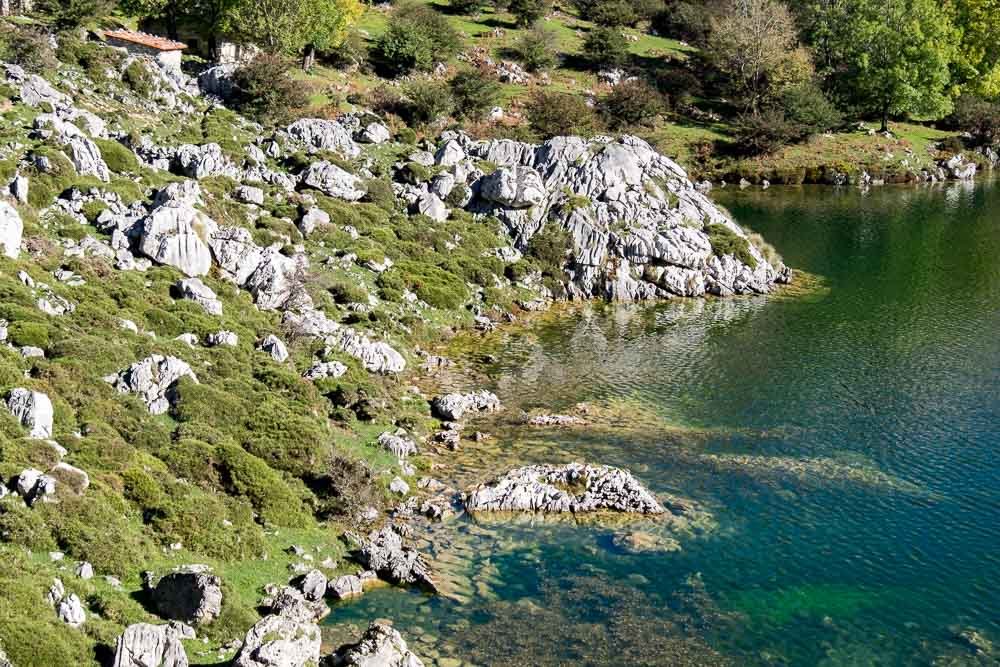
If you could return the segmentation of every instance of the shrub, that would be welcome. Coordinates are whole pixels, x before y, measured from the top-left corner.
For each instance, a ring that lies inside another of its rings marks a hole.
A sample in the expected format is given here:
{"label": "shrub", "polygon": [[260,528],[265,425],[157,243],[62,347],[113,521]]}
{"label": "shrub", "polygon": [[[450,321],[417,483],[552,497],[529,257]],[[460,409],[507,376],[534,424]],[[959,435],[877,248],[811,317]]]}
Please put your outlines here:
{"label": "shrub", "polygon": [[273,470],[262,460],[249,454],[238,446],[226,444],[218,447],[217,452],[221,470],[223,485],[230,494],[246,498],[263,521],[276,526],[298,528],[310,526],[309,516],[301,499],[277,472]]}
{"label": "shrub", "polygon": [[547,0],[510,0],[508,9],[515,18],[517,26],[526,27],[530,26],[543,17],[549,11],[549,4]]}
{"label": "shrub", "polygon": [[450,0],[449,3],[452,8],[460,14],[473,15],[482,11],[488,4],[485,0]]}
{"label": "shrub", "polygon": [[611,126],[615,128],[626,126],[647,125],[658,115],[664,112],[666,105],[663,96],[649,85],[639,80],[630,80],[619,84],[602,100],[600,105],[601,109],[607,117]]}
{"label": "shrub", "polygon": [[747,239],[737,234],[729,228],[721,224],[708,224],[705,229],[714,253],[718,258],[730,254],[743,263],[754,269],[757,265],[756,259],[750,254],[749,243]]}
{"label": "shrub", "polygon": [[152,94],[154,85],[153,78],[151,74],[142,60],[135,60],[126,67],[122,77],[124,82],[137,94],[142,97],[148,97]]}
{"label": "shrub", "polygon": [[133,152],[117,141],[104,139],[95,139],[94,141],[100,150],[103,158],[111,171],[118,173],[136,173],[141,169],[138,160]]}
{"label": "shrub", "polygon": [[696,98],[704,96],[704,90],[702,79],[691,70],[684,67],[669,67],[658,71],[655,76],[657,89],[664,91],[675,108],[682,106],[689,106],[693,104]]}
{"label": "shrub", "polygon": [[607,27],[597,27],[590,31],[583,45],[584,55],[595,69],[612,67],[613,68],[621,67],[628,58],[628,44],[620,29]]}
{"label": "shrub", "polygon": [[976,143],[987,144],[996,143],[1000,138],[1000,104],[965,92],[956,100],[954,111],[948,119],[949,125],[954,128],[971,134]]}
{"label": "shrub", "polygon": [[539,24],[522,34],[514,48],[517,57],[528,70],[534,72],[551,69],[558,64],[558,54],[556,49],[557,41],[557,36],[554,31],[545,28]]}
{"label": "shrub", "polygon": [[43,323],[24,321],[17,321],[10,325],[8,331],[8,335],[12,343],[18,346],[30,346],[48,349],[50,342],[48,325]]}
{"label": "shrub", "polygon": [[595,112],[581,96],[567,93],[538,91],[528,101],[526,110],[531,128],[543,138],[550,138],[554,136],[575,135],[589,136],[595,133],[599,128],[598,118]]}
{"label": "shrub", "polygon": [[823,133],[842,124],[843,116],[817,85],[811,81],[787,88],[781,95],[780,102],[788,121],[797,126],[796,134],[801,138],[811,135]]}
{"label": "shrub", "polygon": [[534,265],[545,276],[561,278],[563,274],[563,268],[566,263],[570,242],[570,233],[555,224],[548,224],[530,239],[527,249],[527,256],[535,260]]}
{"label": "shrub", "polygon": [[338,280],[331,285],[328,290],[333,297],[335,302],[339,304],[362,303],[368,303],[368,293],[362,286],[350,281],[344,280]]}
{"label": "shrub", "polygon": [[306,105],[308,100],[304,88],[289,75],[291,63],[283,57],[262,53],[236,70],[233,76],[235,94],[234,103],[243,112],[266,124],[280,124],[290,119],[298,109]]}
{"label": "shrub", "polygon": [[459,309],[469,298],[468,289],[463,280],[454,274],[437,266],[410,260],[402,260],[391,269],[381,274],[378,280],[379,286],[388,285],[392,288],[402,284],[411,290],[421,299],[433,307],[444,309]]}
{"label": "shrub", "polygon": [[428,78],[417,78],[406,85],[405,92],[408,102],[407,109],[408,119],[411,123],[420,124],[427,124],[450,114],[454,108],[454,102],[450,89],[447,84]]}
{"label": "shrub", "polygon": [[497,105],[501,94],[501,87],[497,81],[480,70],[467,70],[457,74],[449,81],[449,86],[454,103],[456,113],[461,117],[479,120],[493,107]]}
{"label": "shrub", "polygon": [[584,18],[598,25],[613,27],[617,27],[634,24],[638,18],[634,7],[630,0],[593,0],[589,2],[579,3],[587,6],[586,12],[582,14]]}
{"label": "shrub", "polygon": [[796,124],[789,121],[780,109],[768,108],[757,115],[751,114],[742,115],[737,121],[735,131],[735,143],[745,152],[752,155],[772,153],[797,139],[800,135],[800,130]]}
{"label": "shrub", "polygon": [[4,26],[0,27],[0,59],[19,65],[29,72],[36,73],[42,73],[48,70],[53,70],[59,65],[49,41],[48,35],[40,30],[24,27]]}
{"label": "shrub", "polygon": [[461,48],[462,41],[461,36],[444,16],[428,6],[419,4],[408,4],[398,7],[390,18],[387,29],[375,44],[375,53],[379,66],[388,74],[394,76],[416,71],[429,71],[437,61],[447,60]]}
{"label": "shrub", "polygon": [[61,29],[73,28],[83,25],[89,21],[105,15],[111,11],[113,4],[110,0],[41,0],[37,5],[38,9],[51,17],[55,26]]}

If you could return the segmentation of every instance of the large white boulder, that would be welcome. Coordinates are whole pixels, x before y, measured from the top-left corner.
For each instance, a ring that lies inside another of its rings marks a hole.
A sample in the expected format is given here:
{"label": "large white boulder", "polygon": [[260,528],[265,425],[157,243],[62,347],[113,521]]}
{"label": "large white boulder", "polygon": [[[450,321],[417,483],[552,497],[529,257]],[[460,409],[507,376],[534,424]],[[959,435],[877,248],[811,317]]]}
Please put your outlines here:
{"label": "large white boulder", "polygon": [[28,428],[30,437],[42,439],[52,438],[53,428],[53,409],[50,399],[46,394],[22,388],[15,388],[8,394],[7,407],[11,413],[24,427]]}
{"label": "large white boulder", "polygon": [[199,305],[208,313],[214,315],[221,316],[223,312],[223,306],[216,293],[207,286],[198,278],[189,278],[180,280],[175,284],[175,288],[180,297],[184,299],[193,301]]}
{"label": "large white boulder", "polygon": [[491,174],[482,178],[479,183],[481,197],[504,207],[517,209],[530,207],[540,203],[546,198],[546,189],[540,173],[529,167],[517,166],[512,168],[499,168]]}
{"label": "large white boulder", "polygon": [[195,382],[199,381],[189,365],[176,357],[154,354],[113,375],[103,378],[108,382],[120,393],[131,393],[138,394],[146,404],[151,414],[164,414],[170,407],[177,384],[183,377],[188,377]]}
{"label": "large white boulder", "polygon": [[326,161],[320,161],[312,164],[302,175],[300,180],[304,186],[318,190],[329,196],[349,201],[356,201],[365,196],[366,190],[362,180],[338,166]]}
{"label": "large white boulder", "polygon": [[128,626],[123,634],[117,639],[113,667],[188,667],[189,663],[181,639],[194,639],[195,633],[190,627],[177,622],[161,625],[139,623]]}
{"label": "large white boulder", "polygon": [[212,255],[209,242],[217,230],[217,224],[205,214],[188,204],[171,203],[154,209],[142,222],[138,249],[145,255],[158,263],[173,266],[189,277],[206,275],[212,267]]}
{"label": "large white boulder", "polygon": [[261,262],[264,250],[255,243],[249,230],[241,227],[221,227],[210,236],[209,245],[216,262],[225,277],[242,286],[257,269]]}
{"label": "large white boulder", "polygon": [[19,214],[15,208],[5,201],[0,200],[0,248],[4,256],[16,260],[19,256],[23,230],[23,223]]}
{"label": "large white boulder", "polygon": [[315,150],[327,150],[337,152],[346,157],[356,157],[360,152],[360,147],[354,142],[350,130],[335,121],[320,119],[302,119],[287,127],[287,133],[293,140],[304,144],[309,148]]}

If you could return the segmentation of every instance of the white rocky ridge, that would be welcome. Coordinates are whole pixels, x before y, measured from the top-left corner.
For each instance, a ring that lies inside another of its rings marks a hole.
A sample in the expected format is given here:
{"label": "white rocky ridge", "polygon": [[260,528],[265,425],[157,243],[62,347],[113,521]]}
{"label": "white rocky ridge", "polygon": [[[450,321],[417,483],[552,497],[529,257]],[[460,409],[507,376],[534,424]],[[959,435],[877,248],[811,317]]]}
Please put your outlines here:
{"label": "white rocky ridge", "polygon": [[660,514],[666,511],[659,501],[627,471],[613,467],[573,463],[564,465],[533,465],[513,470],[471,489],[464,502],[468,511],[560,513],[569,512],[576,513],[608,511],[643,514]]}

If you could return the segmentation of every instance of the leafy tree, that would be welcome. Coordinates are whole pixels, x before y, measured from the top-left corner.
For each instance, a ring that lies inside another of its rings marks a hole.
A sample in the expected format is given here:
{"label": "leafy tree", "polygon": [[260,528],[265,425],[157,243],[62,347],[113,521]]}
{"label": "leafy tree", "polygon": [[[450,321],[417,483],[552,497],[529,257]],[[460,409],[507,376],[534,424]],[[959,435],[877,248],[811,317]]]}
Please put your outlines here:
{"label": "leafy tree", "polygon": [[455,108],[458,115],[476,120],[480,119],[493,107],[499,102],[501,94],[501,87],[495,79],[478,70],[467,70],[457,74],[450,80],[449,85],[452,97],[455,103]]}
{"label": "leafy tree", "polygon": [[461,48],[462,38],[446,18],[426,5],[414,4],[405,4],[396,9],[390,18],[387,29],[376,43],[374,52],[380,68],[389,75],[399,75],[417,71],[428,71],[433,68],[435,62],[447,59]]}
{"label": "leafy tree", "polygon": [[528,70],[534,72],[553,68],[558,62],[558,55],[556,49],[557,37],[554,31],[547,29],[540,24],[536,24],[531,29],[524,32],[514,47],[517,57]]}
{"label": "leafy tree", "polygon": [[590,31],[583,45],[584,54],[595,68],[604,67],[620,67],[625,63],[628,57],[628,44],[620,29],[607,27],[598,27]]}
{"label": "leafy tree", "polygon": [[784,110],[788,120],[798,126],[798,134],[802,137],[825,132],[841,124],[843,116],[815,82],[810,81],[785,89],[780,98],[780,106]]}
{"label": "leafy tree", "polygon": [[595,134],[600,126],[596,113],[581,96],[568,93],[537,91],[529,100],[526,107],[527,115],[532,130],[545,139],[555,136],[581,135],[588,136]]}
{"label": "leafy tree", "polygon": [[955,22],[962,34],[961,47],[959,51],[956,70],[962,81],[969,89],[985,97],[1000,97],[1000,23],[997,19],[1000,14],[1000,0],[956,0],[955,5],[956,11]]}
{"label": "leafy tree", "polygon": [[289,73],[289,62],[280,55],[261,53],[251,61],[238,68],[234,73],[235,103],[240,110],[264,123],[278,124],[289,119],[296,109],[305,106],[307,99],[302,87],[292,79]]}
{"label": "leafy tree", "polygon": [[954,112],[949,118],[949,124],[959,130],[970,133],[977,143],[988,144],[996,143],[1000,138],[1000,104],[972,94],[964,93],[956,100]]}
{"label": "leafy tree", "polygon": [[665,99],[659,92],[644,82],[635,79],[619,83],[600,103],[600,108],[608,118],[609,125],[616,129],[625,126],[636,126],[650,123],[656,116],[664,111],[666,107]]}
{"label": "leafy tree", "polygon": [[517,25],[521,27],[527,27],[532,25],[544,16],[549,8],[548,0],[510,0],[508,9],[515,18]]}
{"label": "leafy tree", "polygon": [[415,78],[406,85],[405,92],[408,103],[407,110],[409,118],[413,123],[421,125],[432,122],[451,113],[455,106],[455,102],[452,96],[450,88],[444,83],[428,78]]}
{"label": "leafy tree", "polygon": [[37,4],[37,8],[43,13],[51,17],[56,27],[62,29],[68,29],[78,27],[93,19],[108,13],[112,7],[112,0],[43,0]]}
{"label": "leafy tree", "polygon": [[911,115],[940,118],[950,112],[956,87],[951,79],[951,66],[957,62],[960,31],[954,26],[952,5],[934,0],[840,0],[827,6],[821,19],[829,25],[829,35],[825,40],[826,59],[838,64],[833,83],[844,99],[881,118],[882,130],[887,130],[889,115]]}
{"label": "leafy tree", "polygon": [[712,18],[708,42],[710,58],[716,68],[728,78],[730,86],[751,113],[757,113],[765,100],[781,87],[808,78],[812,74],[808,54],[797,47],[797,33],[793,18],[787,7],[777,0],[729,0],[725,13]]}
{"label": "leafy tree", "polygon": [[268,52],[303,56],[303,68],[312,66],[316,51],[335,47],[342,43],[350,26],[359,18],[364,9],[357,0],[256,0],[252,2],[238,2],[227,15],[226,26],[247,41],[258,44]]}
{"label": "leafy tree", "polygon": [[450,0],[449,4],[455,10],[460,13],[466,15],[473,15],[482,11],[487,4],[486,0]]}

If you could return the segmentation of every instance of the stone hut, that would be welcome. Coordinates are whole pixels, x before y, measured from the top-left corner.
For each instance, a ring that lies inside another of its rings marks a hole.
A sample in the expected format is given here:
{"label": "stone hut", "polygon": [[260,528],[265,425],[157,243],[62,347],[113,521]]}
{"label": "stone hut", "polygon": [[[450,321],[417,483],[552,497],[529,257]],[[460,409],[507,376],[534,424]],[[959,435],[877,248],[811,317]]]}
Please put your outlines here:
{"label": "stone hut", "polygon": [[105,38],[110,45],[126,49],[130,53],[134,55],[148,56],[154,58],[161,67],[168,71],[179,73],[181,69],[182,51],[187,48],[186,44],[146,33],[126,30],[116,30],[104,32]]}

